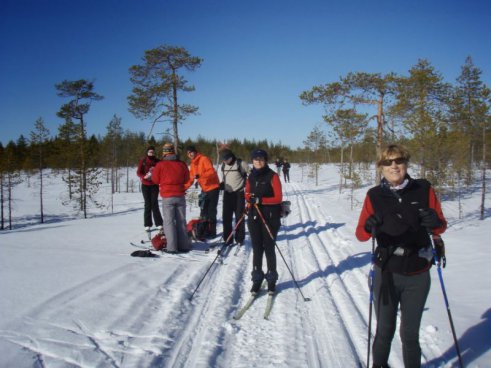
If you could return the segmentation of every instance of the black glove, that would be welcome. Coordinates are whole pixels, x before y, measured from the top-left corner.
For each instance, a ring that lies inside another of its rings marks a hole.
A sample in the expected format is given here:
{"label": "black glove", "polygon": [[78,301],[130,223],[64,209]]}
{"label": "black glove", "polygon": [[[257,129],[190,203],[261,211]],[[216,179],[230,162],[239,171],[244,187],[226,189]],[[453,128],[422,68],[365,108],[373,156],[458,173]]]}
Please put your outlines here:
{"label": "black glove", "polygon": [[445,248],[444,242],[442,238],[438,235],[433,235],[433,242],[437,256],[438,261],[439,261],[443,269],[446,265]]}
{"label": "black glove", "polygon": [[428,229],[431,229],[436,228],[441,226],[441,222],[435,210],[431,208],[428,208],[424,209],[420,209],[419,212],[420,221],[420,225]]}
{"label": "black glove", "polygon": [[220,182],[219,186],[219,190],[222,191],[224,190],[224,182]]}
{"label": "black glove", "polygon": [[252,205],[258,204],[257,205],[261,204],[261,197],[257,197],[253,195],[252,195],[249,200],[249,203]]}
{"label": "black glove", "polygon": [[376,230],[376,228],[380,226],[383,223],[379,216],[375,214],[369,216],[366,221],[364,227],[365,231],[371,234],[372,232],[372,230]]}

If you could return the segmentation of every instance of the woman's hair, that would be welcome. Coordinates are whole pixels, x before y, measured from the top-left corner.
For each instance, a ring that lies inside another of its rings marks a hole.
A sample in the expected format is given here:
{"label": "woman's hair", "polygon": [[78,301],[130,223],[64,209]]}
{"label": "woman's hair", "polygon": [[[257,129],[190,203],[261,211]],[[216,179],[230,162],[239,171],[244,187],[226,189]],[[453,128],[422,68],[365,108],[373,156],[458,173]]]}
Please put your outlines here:
{"label": "woman's hair", "polygon": [[382,166],[382,162],[388,158],[388,157],[397,158],[401,157],[402,158],[406,161],[406,164],[408,162],[410,158],[410,154],[409,152],[404,146],[395,144],[390,144],[384,149],[383,149],[377,162],[377,167],[378,167]]}

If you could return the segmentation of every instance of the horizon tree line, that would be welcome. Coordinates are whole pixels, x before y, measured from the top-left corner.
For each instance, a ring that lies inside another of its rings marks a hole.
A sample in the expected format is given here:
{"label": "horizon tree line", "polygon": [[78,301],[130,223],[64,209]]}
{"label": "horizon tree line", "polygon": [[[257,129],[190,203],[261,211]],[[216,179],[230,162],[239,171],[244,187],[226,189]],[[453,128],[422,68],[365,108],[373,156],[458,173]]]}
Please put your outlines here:
{"label": "horizon tree line", "polygon": [[[198,137],[181,141],[177,127],[190,115],[197,113],[198,107],[182,103],[180,94],[196,90],[185,78],[185,73],[194,71],[199,68],[203,60],[188,53],[184,48],[164,45],[144,52],[143,63],[129,67],[130,79],[134,87],[128,99],[129,111],[139,119],[153,121],[152,128],[148,134],[123,131],[120,118],[115,114],[106,127],[107,131],[103,137],[87,134],[87,117],[92,103],[104,99],[95,91],[94,82],[87,80],[64,81],[55,85],[57,95],[65,100],[56,115],[63,120],[56,135],[50,138],[42,117],[37,118],[28,141],[22,134],[16,142],[11,141],[4,147],[0,142],[0,174],[1,230],[5,225],[4,209],[6,205],[11,219],[11,189],[21,181],[19,171],[38,172],[40,184],[40,222],[44,222],[42,197],[43,189],[43,170],[49,168],[63,172],[63,179],[67,184],[67,205],[72,202],[86,218],[89,205],[100,206],[94,199],[101,182],[101,170],[105,170],[107,182],[111,182],[111,193],[130,190],[129,169],[136,164],[148,145],[163,145],[164,139],[156,140],[152,134],[155,123],[170,124],[167,135],[171,136],[177,153],[191,143],[218,163],[221,148],[228,147],[239,157],[247,159],[250,151],[258,146],[268,150],[271,158],[288,158],[290,162],[306,163],[310,165],[317,184],[320,165],[324,163],[339,163],[340,181],[339,190],[350,185],[352,190],[361,184],[361,177],[372,178],[377,184],[381,176],[376,171],[373,176],[367,173],[369,164],[374,162],[384,144],[396,142],[405,144],[411,151],[421,177],[428,178],[442,193],[449,192],[460,196],[465,188],[476,182],[475,171],[480,170],[480,184],[482,195],[480,214],[481,219],[485,217],[486,172],[489,161],[490,108],[491,98],[490,90],[481,80],[482,71],[473,64],[471,57],[467,57],[455,84],[448,83],[428,60],[422,59],[408,71],[408,75],[351,72],[336,81],[318,85],[300,93],[299,98],[304,105],[319,104],[324,107],[323,126],[317,126],[305,136],[304,146],[293,149],[281,143],[269,142],[265,139],[239,139],[235,136],[226,142]],[[119,180],[126,176],[125,189]],[[375,128],[370,127],[370,121],[375,121]]]}

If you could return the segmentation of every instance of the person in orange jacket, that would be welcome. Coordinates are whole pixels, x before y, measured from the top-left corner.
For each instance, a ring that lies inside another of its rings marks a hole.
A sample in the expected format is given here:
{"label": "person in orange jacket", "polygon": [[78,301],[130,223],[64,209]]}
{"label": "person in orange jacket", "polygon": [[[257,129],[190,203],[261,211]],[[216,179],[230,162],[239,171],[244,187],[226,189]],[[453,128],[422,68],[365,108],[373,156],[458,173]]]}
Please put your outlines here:
{"label": "person in orange jacket", "polygon": [[200,214],[201,219],[208,221],[208,230],[205,236],[210,237],[215,237],[216,235],[217,211],[220,183],[218,175],[210,159],[198,152],[194,146],[188,146],[186,149],[188,158],[191,160],[190,167],[190,178],[185,187],[186,191],[192,185],[195,179],[201,188],[200,201],[201,202],[200,209],[201,209]]}

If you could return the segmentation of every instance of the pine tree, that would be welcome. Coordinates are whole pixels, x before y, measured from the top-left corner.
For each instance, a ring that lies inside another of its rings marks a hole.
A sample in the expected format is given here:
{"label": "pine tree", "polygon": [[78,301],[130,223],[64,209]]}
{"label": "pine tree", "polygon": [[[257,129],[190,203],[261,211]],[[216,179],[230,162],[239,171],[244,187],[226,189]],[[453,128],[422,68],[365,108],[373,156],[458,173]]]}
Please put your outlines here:
{"label": "pine tree", "polygon": [[40,184],[39,190],[40,206],[40,222],[44,223],[43,191],[43,180],[44,158],[44,152],[45,144],[49,138],[50,132],[45,126],[43,119],[40,117],[35,121],[34,129],[31,133],[30,142],[31,140],[31,147],[33,146],[37,147],[38,161],[39,178]]}
{"label": "pine tree", "polygon": [[153,123],[149,138],[156,123],[170,118],[172,126],[172,134],[176,152],[178,152],[179,144],[178,124],[182,122],[188,115],[197,113],[198,107],[178,102],[178,93],[195,91],[195,87],[188,84],[180,70],[193,71],[201,65],[202,59],[190,55],[185,48],[165,45],[157,48],[145,51],[142,65],[133,65],[129,70],[131,75],[130,79],[134,86],[132,93],[128,98],[131,112],[139,119],[152,119]]}
{"label": "pine tree", "polygon": [[70,99],[67,103],[63,104],[57,114],[67,122],[79,121],[77,125],[78,134],[76,142],[78,149],[78,166],[74,175],[68,179],[71,186],[76,180],[77,184],[77,188],[74,193],[78,195],[77,201],[80,209],[83,213],[85,218],[87,218],[87,206],[88,200],[96,201],[92,197],[95,188],[99,187],[98,181],[94,178],[93,171],[97,171],[97,169],[88,165],[88,153],[89,147],[87,139],[86,126],[85,118],[90,109],[91,102],[103,99],[103,97],[93,91],[94,87],[93,83],[83,79],[75,81],[65,81],[55,85],[58,96]]}
{"label": "pine tree", "polygon": [[[346,180],[347,178],[352,179],[353,161],[353,150],[355,142],[359,139],[367,125],[367,114],[359,114],[353,109],[339,109],[332,114],[324,116],[326,123],[330,125],[339,140],[341,148],[340,184],[339,191],[341,191],[343,184],[343,179]],[[348,144],[350,151],[350,153],[348,172],[347,176],[345,173],[344,164],[344,150]]]}
{"label": "pine tree", "polygon": [[[311,90],[303,92],[300,97],[304,104],[320,103],[324,105],[327,111],[328,115],[332,115],[338,110],[354,109],[354,106],[361,105],[375,106],[377,110],[376,114],[369,119],[375,118],[377,123],[377,130],[376,151],[377,155],[381,152],[381,148],[383,143],[385,119],[385,112],[387,100],[395,93],[397,77],[392,73],[385,75],[378,73],[372,73],[358,72],[356,73],[350,73],[345,77],[341,77],[339,81],[319,86],[314,86]],[[377,174],[377,183],[379,178]]]}
{"label": "pine tree", "polygon": [[445,127],[446,121],[445,117],[450,86],[443,82],[443,78],[427,60],[422,59],[414,66],[410,69],[408,77],[400,78],[398,82],[398,87],[397,102],[390,112],[401,120],[404,128],[419,145],[415,157],[419,157],[421,170],[420,177],[426,177],[427,169],[435,169],[430,161],[440,134]]}
{"label": "pine tree", "polygon": [[484,220],[485,210],[486,177],[487,155],[487,135],[489,128],[490,90],[481,80],[481,70],[474,65],[471,57],[467,57],[464,64],[461,69],[461,73],[457,79],[457,84],[452,101],[451,118],[453,129],[467,136],[469,144],[467,155],[468,159],[467,170],[467,183],[471,184],[476,151],[481,150],[481,189],[482,193],[480,211],[480,218]]}

